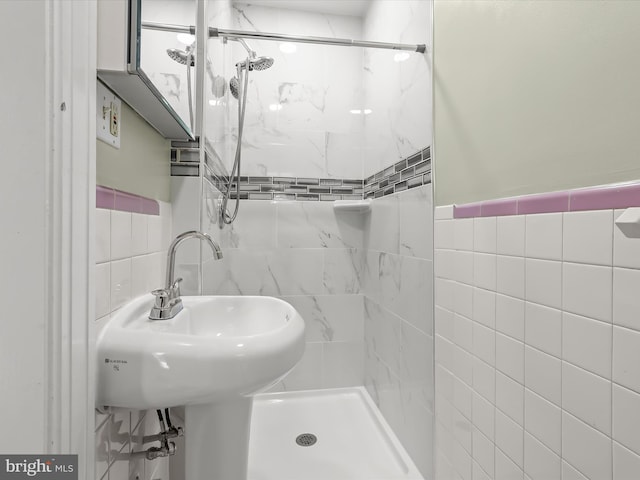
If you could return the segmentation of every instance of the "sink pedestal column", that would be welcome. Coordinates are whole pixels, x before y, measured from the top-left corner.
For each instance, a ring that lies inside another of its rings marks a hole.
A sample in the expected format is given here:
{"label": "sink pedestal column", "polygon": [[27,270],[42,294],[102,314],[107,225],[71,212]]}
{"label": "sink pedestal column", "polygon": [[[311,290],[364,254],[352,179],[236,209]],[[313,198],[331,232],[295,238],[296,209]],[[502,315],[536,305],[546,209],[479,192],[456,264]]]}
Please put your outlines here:
{"label": "sink pedestal column", "polygon": [[185,480],[246,480],[248,463],[250,425],[253,397],[233,397],[213,404],[199,405],[186,405],[185,410],[185,452],[186,456],[185,475]]}

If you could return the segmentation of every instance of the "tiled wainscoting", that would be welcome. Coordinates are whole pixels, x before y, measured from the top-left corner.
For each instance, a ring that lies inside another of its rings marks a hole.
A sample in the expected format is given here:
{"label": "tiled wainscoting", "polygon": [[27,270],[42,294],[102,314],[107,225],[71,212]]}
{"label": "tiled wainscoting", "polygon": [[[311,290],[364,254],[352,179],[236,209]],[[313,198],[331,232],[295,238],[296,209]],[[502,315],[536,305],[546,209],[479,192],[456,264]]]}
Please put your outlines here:
{"label": "tiled wainscoting", "polygon": [[[171,205],[99,187],[95,214],[96,254],[95,278],[96,324],[94,330],[97,336],[112,314],[134,297],[163,286],[166,254],[171,238]],[[142,437],[159,432],[156,414],[147,415],[143,412],[125,410],[106,415],[96,413],[96,480],[157,479],[168,480],[168,459],[146,461],[142,458],[130,458],[130,452],[143,450],[152,445],[142,445]]]}
{"label": "tiled wainscoting", "polygon": [[624,205],[607,200],[607,192],[602,189],[587,196],[589,203],[581,204],[586,191],[577,191],[567,197],[579,200],[559,204],[551,197],[533,199],[534,210],[548,213],[523,214],[532,200],[492,202],[487,205],[458,207],[455,219],[453,207],[438,207],[435,214],[436,476],[437,480],[462,479],[624,480],[638,478],[640,462],[640,238],[629,238],[614,224]]}

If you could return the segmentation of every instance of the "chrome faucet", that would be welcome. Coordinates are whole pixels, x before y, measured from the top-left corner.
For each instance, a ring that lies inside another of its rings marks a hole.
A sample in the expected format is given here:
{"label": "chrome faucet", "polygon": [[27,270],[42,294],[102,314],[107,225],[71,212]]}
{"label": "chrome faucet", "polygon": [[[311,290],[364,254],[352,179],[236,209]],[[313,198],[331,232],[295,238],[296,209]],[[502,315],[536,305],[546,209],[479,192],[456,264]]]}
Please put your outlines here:
{"label": "chrome faucet", "polygon": [[190,238],[197,238],[208,243],[213,252],[214,259],[218,260],[223,257],[222,252],[219,246],[209,235],[196,231],[188,231],[179,235],[174,239],[169,248],[167,257],[166,278],[166,287],[163,289],[158,289],[151,292],[155,297],[155,303],[149,315],[149,319],[154,320],[166,320],[175,317],[183,308],[180,296],[180,291],[179,284],[183,278],[174,279],[175,265],[175,257],[178,246],[184,241]]}

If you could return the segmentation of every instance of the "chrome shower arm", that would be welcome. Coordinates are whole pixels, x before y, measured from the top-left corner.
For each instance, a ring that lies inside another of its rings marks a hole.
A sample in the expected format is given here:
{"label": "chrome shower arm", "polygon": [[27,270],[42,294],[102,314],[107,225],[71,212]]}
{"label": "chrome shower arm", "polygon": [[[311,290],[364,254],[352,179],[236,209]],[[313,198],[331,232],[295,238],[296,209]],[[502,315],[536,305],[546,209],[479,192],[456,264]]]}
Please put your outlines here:
{"label": "chrome shower arm", "polygon": [[238,41],[245,48],[249,55],[250,59],[255,59],[256,57],[256,52],[250,48],[244,40],[245,39],[239,38],[231,38],[231,40]]}

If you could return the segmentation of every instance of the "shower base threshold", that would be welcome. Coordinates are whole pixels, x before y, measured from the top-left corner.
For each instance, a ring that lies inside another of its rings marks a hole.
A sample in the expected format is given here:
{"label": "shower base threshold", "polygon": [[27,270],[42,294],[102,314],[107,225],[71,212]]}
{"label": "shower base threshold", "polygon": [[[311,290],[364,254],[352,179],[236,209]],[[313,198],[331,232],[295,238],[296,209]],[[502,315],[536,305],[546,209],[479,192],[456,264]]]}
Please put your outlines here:
{"label": "shower base threshold", "polygon": [[262,394],[254,397],[250,443],[248,480],[424,480],[363,387],[345,388]]}

